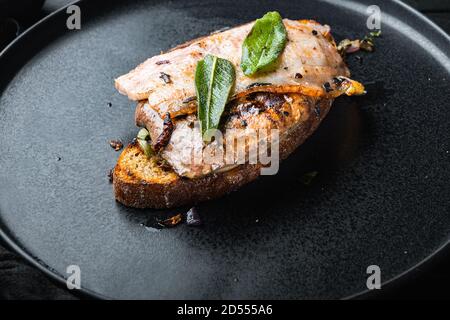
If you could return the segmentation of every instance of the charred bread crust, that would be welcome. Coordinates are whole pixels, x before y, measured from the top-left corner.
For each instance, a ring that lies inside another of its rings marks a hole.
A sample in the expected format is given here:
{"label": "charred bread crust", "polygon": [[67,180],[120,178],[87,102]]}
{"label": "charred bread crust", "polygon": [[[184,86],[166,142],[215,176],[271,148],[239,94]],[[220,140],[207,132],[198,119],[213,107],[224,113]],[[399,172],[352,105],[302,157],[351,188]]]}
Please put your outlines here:
{"label": "charred bread crust", "polygon": [[[256,179],[260,174],[261,165],[241,165],[229,171],[211,174],[197,179],[189,179],[180,177],[172,171],[162,172],[160,178],[148,179],[141,175],[138,169],[126,163],[125,158],[131,154],[138,156],[143,155],[138,146],[132,142],[121,154],[113,171],[113,187],[116,200],[126,206],[138,208],[169,208],[196,203],[220,197],[231,192]],[[329,110],[333,100],[324,98],[308,109],[303,121],[291,131],[280,143],[280,159],[285,159],[314,132]]]}

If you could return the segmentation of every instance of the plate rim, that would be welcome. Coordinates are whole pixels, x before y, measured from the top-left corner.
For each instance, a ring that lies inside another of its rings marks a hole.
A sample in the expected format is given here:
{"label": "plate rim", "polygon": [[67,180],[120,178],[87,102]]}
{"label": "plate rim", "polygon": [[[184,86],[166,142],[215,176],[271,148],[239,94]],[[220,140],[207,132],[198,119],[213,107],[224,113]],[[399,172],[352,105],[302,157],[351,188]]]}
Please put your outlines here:
{"label": "plate rim", "polygon": [[[397,287],[410,278],[424,273],[426,268],[434,264],[437,259],[447,254],[450,256],[450,233],[448,239],[444,242],[429,255],[409,268],[381,283],[381,287],[387,290],[391,290]],[[4,225],[0,223],[0,237],[9,247],[28,262],[51,279],[56,281],[58,285],[65,288],[66,284],[66,278],[55,270],[51,270],[51,268],[26,251],[8,232],[4,231]],[[0,52],[0,60],[21,41],[27,36],[33,32],[42,25],[46,23],[56,16],[67,10],[68,7],[85,2],[84,0],[75,0],[52,12],[39,20],[19,35]],[[391,4],[396,5],[405,12],[419,19],[430,27],[436,33],[450,44],[450,35],[446,33],[443,29],[430,19],[414,8],[400,0],[392,0]],[[383,294],[378,290],[366,289],[338,299],[339,300],[366,299],[378,297],[382,297]],[[83,287],[76,290],[69,290],[69,292],[76,296],[82,296],[93,299],[112,300],[113,298]]]}

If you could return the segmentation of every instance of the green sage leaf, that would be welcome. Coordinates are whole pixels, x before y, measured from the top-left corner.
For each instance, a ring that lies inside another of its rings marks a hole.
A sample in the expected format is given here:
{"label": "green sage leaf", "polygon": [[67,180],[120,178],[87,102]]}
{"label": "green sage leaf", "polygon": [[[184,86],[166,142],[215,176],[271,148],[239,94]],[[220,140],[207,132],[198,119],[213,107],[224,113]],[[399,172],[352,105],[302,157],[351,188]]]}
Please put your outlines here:
{"label": "green sage leaf", "polygon": [[276,67],[278,59],[285,47],[287,40],[287,33],[281,17],[278,12],[268,12],[261,18],[256,20],[256,22],[244,41],[242,48],[241,67],[245,75],[250,76],[261,71],[270,71]]}
{"label": "green sage leaf", "polygon": [[148,130],[145,128],[141,128],[137,135],[137,141],[139,146],[144,153],[147,157],[151,157],[154,154],[151,145],[150,140],[149,142],[150,136]]}
{"label": "green sage leaf", "polygon": [[195,75],[195,84],[196,88],[198,117],[200,121],[203,140],[210,141],[210,134],[212,129],[217,129],[223,112],[234,84],[235,78],[235,71],[234,66],[230,61],[211,55],[206,55],[204,59],[198,62]]}

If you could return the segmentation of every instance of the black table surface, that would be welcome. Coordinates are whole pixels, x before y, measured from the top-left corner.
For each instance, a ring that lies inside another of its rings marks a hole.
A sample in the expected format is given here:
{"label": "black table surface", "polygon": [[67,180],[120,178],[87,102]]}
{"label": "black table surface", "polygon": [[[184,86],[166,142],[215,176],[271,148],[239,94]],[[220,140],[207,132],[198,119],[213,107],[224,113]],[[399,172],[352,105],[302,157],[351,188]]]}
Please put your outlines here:
{"label": "black table surface", "polygon": [[[49,279],[44,274],[32,267],[20,257],[13,253],[0,239],[0,299],[77,299],[82,297]],[[449,289],[450,285],[450,255],[446,256],[440,256],[437,262],[412,276],[394,288],[380,294],[377,298],[398,299],[450,299]],[[450,34],[450,0],[405,0],[405,2],[419,10]],[[43,17],[72,1],[66,0],[47,0],[41,11],[31,17],[24,19],[17,18],[22,31]]]}

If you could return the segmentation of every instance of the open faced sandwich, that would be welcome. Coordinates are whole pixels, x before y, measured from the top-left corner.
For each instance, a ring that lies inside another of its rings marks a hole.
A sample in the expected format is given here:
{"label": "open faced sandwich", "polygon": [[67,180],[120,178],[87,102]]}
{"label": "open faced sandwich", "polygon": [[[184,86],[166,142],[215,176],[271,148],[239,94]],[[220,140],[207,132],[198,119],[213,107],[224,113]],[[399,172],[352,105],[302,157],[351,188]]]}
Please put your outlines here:
{"label": "open faced sandwich", "polygon": [[259,20],[191,41],[147,60],[130,72],[116,79],[115,84],[118,91],[137,103],[135,115],[136,123],[141,129],[134,141],[123,150],[113,171],[113,186],[116,199],[127,206],[142,208],[165,208],[194,203],[222,196],[255,179],[260,175],[276,173],[276,161],[284,159],[309,137],[327,114],[335,98],[341,95],[357,95],[365,93],[363,85],[349,78],[350,73],[337,49],[329,27],[310,20],[283,20],[277,12],[269,12]]}

